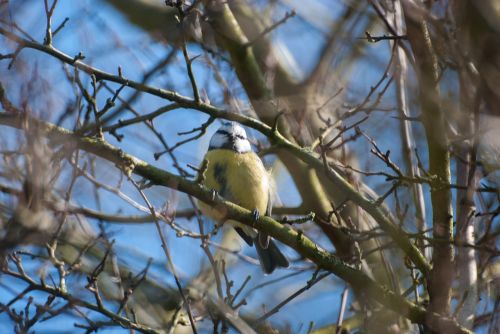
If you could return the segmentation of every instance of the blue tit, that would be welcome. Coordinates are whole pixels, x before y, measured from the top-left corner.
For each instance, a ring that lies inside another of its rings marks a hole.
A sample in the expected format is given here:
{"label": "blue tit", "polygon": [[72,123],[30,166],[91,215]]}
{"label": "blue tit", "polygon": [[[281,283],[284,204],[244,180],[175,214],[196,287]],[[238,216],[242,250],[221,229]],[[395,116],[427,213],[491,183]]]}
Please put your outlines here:
{"label": "blue tit", "polygon": [[[204,159],[208,160],[208,166],[205,172],[204,185],[213,190],[226,199],[254,212],[257,218],[261,212],[271,215],[270,186],[270,176],[258,155],[253,152],[243,127],[233,122],[224,122],[210,140],[209,148]],[[276,267],[288,267],[289,262],[269,236],[248,226],[233,220],[226,221],[231,224],[248,245],[255,245],[261,265],[265,273],[272,273]],[[219,222],[223,222],[225,215],[222,209],[212,207],[200,201],[198,206],[205,215]]]}

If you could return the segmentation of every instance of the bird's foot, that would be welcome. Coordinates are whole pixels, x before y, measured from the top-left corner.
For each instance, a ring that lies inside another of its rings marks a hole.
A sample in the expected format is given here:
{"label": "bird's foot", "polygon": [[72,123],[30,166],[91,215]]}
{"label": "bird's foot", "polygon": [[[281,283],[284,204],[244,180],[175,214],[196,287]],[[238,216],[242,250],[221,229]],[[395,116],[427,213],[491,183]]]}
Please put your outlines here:
{"label": "bird's foot", "polygon": [[219,194],[218,194],[217,190],[213,189],[211,191],[211,200],[214,201],[215,201],[216,197],[218,197]]}
{"label": "bird's foot", "polygon": [[259,210],[255,209],[252,211],[253,221],[253,227],[254,225],[260,217],[260,213]]}

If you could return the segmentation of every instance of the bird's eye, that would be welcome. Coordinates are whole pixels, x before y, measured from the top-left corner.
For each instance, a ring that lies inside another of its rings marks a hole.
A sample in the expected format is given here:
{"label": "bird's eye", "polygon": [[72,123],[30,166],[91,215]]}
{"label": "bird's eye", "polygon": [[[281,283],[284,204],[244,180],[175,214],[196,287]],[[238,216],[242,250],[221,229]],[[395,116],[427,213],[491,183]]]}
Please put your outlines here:
{"label": "bird's eye", "polygon": [[235,136],[239,139],[245,139],[245,137],[241,135],[237,135]]}

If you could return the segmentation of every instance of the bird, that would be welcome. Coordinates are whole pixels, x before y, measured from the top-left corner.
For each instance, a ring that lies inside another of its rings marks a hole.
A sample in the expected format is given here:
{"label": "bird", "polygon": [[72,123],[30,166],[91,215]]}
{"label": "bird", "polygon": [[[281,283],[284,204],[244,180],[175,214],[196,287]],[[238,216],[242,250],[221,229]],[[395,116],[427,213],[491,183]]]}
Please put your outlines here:
{"label": "bird", "polygon": [[[271,188],[270,176],[259,156],[253,151],[244,128],[238,123],[225,121],[211,138],[208,150],[204,158],[208,163],[201,181],[205,186],[224,198],[253,212],[255,219],[262,213],[271,215]],[[266,274],[270,274],[278,267],[288,267],[289,263],[287,259],[269,236],[249,226],[233,220],[228,220],[228,222],[249,246],[255,245],[262,269]],[[224,222],[225,216],[223,209],[213,207],[199,200],[199,207],[203,214],[220,223]]]}

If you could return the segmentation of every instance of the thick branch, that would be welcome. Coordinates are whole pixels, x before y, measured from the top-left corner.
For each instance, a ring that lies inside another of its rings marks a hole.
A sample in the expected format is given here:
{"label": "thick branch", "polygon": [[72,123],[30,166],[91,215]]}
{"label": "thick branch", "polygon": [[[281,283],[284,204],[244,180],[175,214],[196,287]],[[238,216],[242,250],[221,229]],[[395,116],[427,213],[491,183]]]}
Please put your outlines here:
{"label": "thick branch", "polygon": [[[450,168],[450,153],[447,146],[448,144],[444,111],[439,102],[440,95],[439,88],[439,72],[437,58],[434,51],[427,22],[423,21],[419,22],[408,20],[407,24],[409,40],[414,50],[420,86],[420,96],[423,124],[425,128],[429,157],[429,172],[441,182],[449,184],[451,179]],[[453,219],[451,190],[445,187],[439,187],[431,184],[431,198],[433,217],[433,238],[447,242],[442,243],[436,243],[433,249],[433,269],[431,273],[429,286],[430,302],[429,308],[434,312],[445,314],[449,313],[453,269],[452,265],[453,257]]]}

